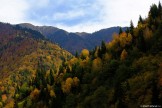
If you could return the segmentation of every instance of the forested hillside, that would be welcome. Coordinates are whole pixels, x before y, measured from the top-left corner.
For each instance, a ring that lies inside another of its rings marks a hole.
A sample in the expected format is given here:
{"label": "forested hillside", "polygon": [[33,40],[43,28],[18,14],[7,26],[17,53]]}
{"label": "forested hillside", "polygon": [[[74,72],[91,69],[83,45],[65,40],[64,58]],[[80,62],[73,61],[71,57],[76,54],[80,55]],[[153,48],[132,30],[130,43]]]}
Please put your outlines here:
{"label": "forested hillside", "polygon": [[11,24],[0,23],[0,75],[0,98],[1,102],[0,103],[0,107],[5,106],[6,102],[8,108],[12,107],[16,101],[15,95],[19,97],[19,99],[23,99],[27,92],[31,91],[32,89],[27,88],[29,83],[30,83],[32,78],[36,77],[36,71],[39,65],[43,65],[46,66],[46,70],[50,70],[51,67],[56,73],[58,71],[59,67],[62,63],[62,61],[66,61],[64,60],[69,59],[73,56],[72,55],[58,46],[47,41],[43,35],[42,35],[38,32],[32,30],[20,28],[20,27],[9,25]]}
{"label": "forested hillside", "polygon": [[[133,27],[133,22],[131,21],[129,30],[128,28],[125,32],[121,30],[120,32],[113,35],[113,40],[108,43],[102,42],[102,44],[94,49],[90,51],[86,49],[82,50],[81,54],[77,54],[69,60],[68,59],[64,59],[58,70],[55,67],[49,66],[51,63],[47,62],[44,58],[39,60],[35,73],[32,75],[30,75],[31,70],[27,68],[27,69],[18,72],[18,75],[12,74],[5,80],[0,83],[1,91],[0,106],[9,108],[13,107],[20,108],[85,108],[135,108],[144,107],[141,105],[153,105],[157,107],[162,107],[162,7],[160,2],[158,6],[154,4],[150,7],[150,10],[147,18],[143,19],[140,15],[137,27]],[[43,57],[46,52],[42,50],[41,54]],[[57,62],[46,56],[45,58],[51,59],[55,64]],[[43,43],[40,49],[45,46],[44,41]],[[10,74],[13,71],[9,70]],[[63,51],[61,49],[60,53]],[[65,58],[70,58],[66,56]]]}

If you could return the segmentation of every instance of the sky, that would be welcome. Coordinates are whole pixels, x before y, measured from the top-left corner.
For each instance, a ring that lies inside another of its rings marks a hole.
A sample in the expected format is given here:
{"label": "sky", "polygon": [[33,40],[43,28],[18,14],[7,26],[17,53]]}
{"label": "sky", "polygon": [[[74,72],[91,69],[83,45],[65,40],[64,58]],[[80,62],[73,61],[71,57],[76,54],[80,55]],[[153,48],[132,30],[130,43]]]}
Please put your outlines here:
{"label": "sky", "polygon": [[[70,32],[87,32],[91,33],[99,30],[105,28],[107,28],[115,26],[121,26],[123,27],[131,25],[130,24],[131,19],[136,27],[136,25],[140,15],[144,18],[148,17],[148,12],[150,8],[150,7],[153,3],[158,4],[159,0],[0,0],[0,22],[4,22],[13,24],[26,23],[31,23],[35,25],[44,26],[44,25],[48,26],[52,26],[60,28]],[[160,0],[161,4],[162,0]]]}

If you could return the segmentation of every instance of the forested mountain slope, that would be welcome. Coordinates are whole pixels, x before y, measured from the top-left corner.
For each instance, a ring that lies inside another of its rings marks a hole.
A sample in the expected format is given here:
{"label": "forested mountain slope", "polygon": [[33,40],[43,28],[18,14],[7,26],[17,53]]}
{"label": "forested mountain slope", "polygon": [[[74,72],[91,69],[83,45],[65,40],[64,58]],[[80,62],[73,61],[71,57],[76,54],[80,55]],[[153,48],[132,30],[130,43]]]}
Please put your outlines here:
{"label": "forested mountain slope", "polygon": [[[148,18],[144,19],[139,16],[139,21],[137,27],[134,27],[132,22],[131,22],[129,31],[119,33],[113,35],[113,39],[111,42],[107,43],[102,42],[101,46],[97,47],[91,51],[84,49],[78,57],[78,55],[74,58],[69,61],[65,62],[60,69],[60,78],[62,78],[61,88],[64,97],[61,99],[65,101],[59,105],[63,107],[100,108],[138,108],[143,106],[141,105],[153,105],[158,107],[162,107],[162,8],[160,2],[157,7],[154,3],[150,9]],[[53,102],[53,106],[57,105]],[[58,99],[56,93],[56,100]],[[77,78],[77,81],[73,80]]]}
{"label": "forested mountain slope", "polygon": [[[20,78],[14,75],[8,78],[7,82],[1,82],[1,100],[0,105],[4,107],[33,108],[101,108],[135,108],[144,107],[141,105],[153,105],[157,107],[162,107],[162,8],[160,2],[158,6],[154,4],[151,6],[148,17],[144,19],[140,17],[137,27],[134,27],[132,21],[129,28],[126,32],[122,32],[113,35],[113,40],[108,43],[102,42],[101,46],[99,46],[92,50],[83,49],[80,55],[76,54],[77,55],[69,60],[65,59],[64,60],[58,71],[52,67],[48,67],[47,62],[42,60],[38,64],[38,68],[33,76],[27,75],[30,71],[27,69],[19,73]],[[7,83],[7,86],[2,84]],[[27,77],[20,77],[25,76]]]}
{"label": "forested mountain slope", "polygon": [[[47,70],[48,69],[52,68],[55,70],[55,74],[57,74],[58,69],[60,65],[64,60],[68,59],[73,56],[68,52],[62,49],[58,46],[52,43],[47,41],[43,35],[38,32],[31,30],[27,29],[23,29],[19,27],[10,25],[11,24],[0,23],[0,75],[0,93],[1,97],[0,98],[1,102],[0,103],[0,107],[2,107],[2,101],[4,105],[4,103],[13,102],[14,95],[11,96],[11,92],[16,94],[16,90],[21,88],[22,85],[26,84],[35,76],[38,65],[45,65]],[[46,62],[43,64],[41,63]]]}
{"label": "forested mountain slope", "polygon": [[[100,30],[93,33],[70,33],[66,31],[55,27],[49,26],[35,26],[31,24],[27,23],[22,23],[24,24],[17,24],[22,27],[27,28],[38,31],[41,33],[48,39],[55,43],[58,43],[60,46],[75,55],[76,51],[80,53],[81,51],[82,50],[86,48],[87,49],[92,50],[96,46],[100,45],[102,41],[108,42],[112,40],[112,34],[114,33],[118,33],[120,29],[120,27],[113,27]],[[122,29],[124,32],[127,28],[128,27],[123,27]]]}

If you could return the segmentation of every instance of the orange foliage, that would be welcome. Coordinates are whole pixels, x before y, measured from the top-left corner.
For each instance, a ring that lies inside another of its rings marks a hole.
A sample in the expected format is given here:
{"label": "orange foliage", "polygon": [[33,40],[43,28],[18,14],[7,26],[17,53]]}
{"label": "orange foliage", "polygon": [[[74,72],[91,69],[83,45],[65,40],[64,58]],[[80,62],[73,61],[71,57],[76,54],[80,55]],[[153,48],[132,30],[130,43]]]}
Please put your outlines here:
{"label": "orange foliage", "polygon": [[121,55],[120,59],[123,60],[125,60],[127,56],[128,55],[126,50],[124,49],[121,54]]}
{"label": "orange foliage", "polygon": [[6,94],[3,94],[2,97],[2,101],[5,102],[6,102],[7,98]]}
{"label": "orange foliage", "polygon": [[119,37],[118,34],[113,34],[113,40],[107,44],[107,49],[110,49],[115,47],[115,44],[116,46],[119,41]]}
{"label": "orange foliage", "polygon": [[14,100],[12,100],[8,103],[7,104],[5,107],[6,108],[14,108],[15,102],[14,104]]}
{"label": "orange foliage", "polygon": [[125,46],[130,44],[132,41],[132,36],[129,32],[128,34],[124,32],[123,31],[120,35],[116,34],[113,34],[113,40],[112,41],[108,43],[107,48],[110,49],[118,50],[118,46],[119,48],[118,44],[120,44],[120,46],[124,48]]}
{"label": "orange foliage", "polygon": [[130,33],[128,34],[124,32],[122,33],[121,33],[119,38],[120,44],[122,47],[126,47],[125,46],[130,44],[132,40],[132,37]]}
{"label": "orange foliage", "polygon": [[40,91],[36,88],[35,87],[34,91],[32,91],[30,95],[31,99],[35,99],[34,100],[38,98]]}

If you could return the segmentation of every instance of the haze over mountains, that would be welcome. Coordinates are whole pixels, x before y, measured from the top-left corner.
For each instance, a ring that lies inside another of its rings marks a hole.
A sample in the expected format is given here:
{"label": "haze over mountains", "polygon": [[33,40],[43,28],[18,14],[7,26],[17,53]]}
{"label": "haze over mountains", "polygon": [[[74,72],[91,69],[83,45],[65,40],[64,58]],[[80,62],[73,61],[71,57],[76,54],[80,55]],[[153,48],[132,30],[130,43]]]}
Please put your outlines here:
{"label": "haze over mountains", "polygon": [[[112,40],[112,34],[114,33],[118,33],[120,28],[121,27],[114,27],[103,29],[100,30],[93,33],[87,33],[83,32],[79,33],[79,32],[74,33],[68,32],[64,30],[55,27],[49,26],[35,26],[31,24],[27,23],[23,23],[21,24],[17,24],[22,27],[27,28],[38,31],[41,33],[48,39],[55,43],[57,43],[63,48],[67,50],[73,54],[77,53],[76,52],[76,51],[80,53],[82,49],[84,49],[85,48],[90,50],[101,44],[102,41],[108,42]],[[127,28],[128,27],[123,27],[122,29],[124,32]]]}

